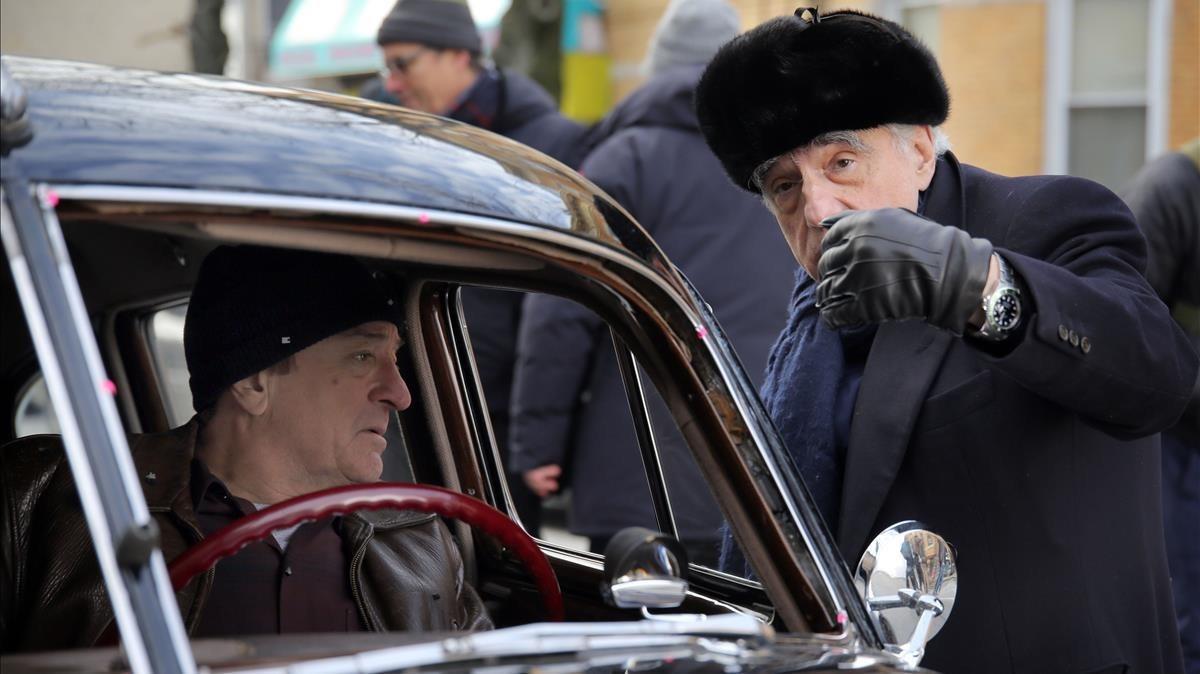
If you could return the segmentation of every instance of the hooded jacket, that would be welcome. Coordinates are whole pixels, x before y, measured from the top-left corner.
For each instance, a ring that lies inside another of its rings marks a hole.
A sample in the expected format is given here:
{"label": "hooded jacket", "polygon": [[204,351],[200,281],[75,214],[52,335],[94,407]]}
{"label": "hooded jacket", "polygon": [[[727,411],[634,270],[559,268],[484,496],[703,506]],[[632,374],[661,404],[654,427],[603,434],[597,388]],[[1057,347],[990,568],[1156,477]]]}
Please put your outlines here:
{"label": "hooded jacket", "polygon": [[[0,512],[4,525],[0,553],[0,652],[45,650],[92,646],[112,622],[113,615],[60,437],[43,435],[23,438],[4,448],[5,470],[0,473]],[[347,558],[353,597],[363,624],[373,631],[432,631],[489,629],[492,625],[475,590],[464,581],[461,557],[447,529],[434,515],[407,511],[364,511],[344,517],[340,529]],[[203,539],[188,487],[198,425],[195,421],[166,433],[136,436],[130,439],[130,451],[151,514],[160,531],[162,556],[169,561]],[[188,632],[197,626],[216,573],[211,569],[175,594]],[[431,602],[426,598],[436,593],[456,601]]]}

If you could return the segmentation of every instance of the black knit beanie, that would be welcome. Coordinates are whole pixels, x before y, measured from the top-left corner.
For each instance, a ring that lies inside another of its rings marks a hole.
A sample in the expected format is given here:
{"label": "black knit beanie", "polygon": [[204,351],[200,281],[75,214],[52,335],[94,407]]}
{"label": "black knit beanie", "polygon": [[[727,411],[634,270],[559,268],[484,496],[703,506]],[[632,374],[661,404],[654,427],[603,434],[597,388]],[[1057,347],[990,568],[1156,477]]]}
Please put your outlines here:
{"label": "black knit beanie", "polygon": [[897,23],[847,9],[816,17],[814,9],[809,18],[793,15],[772,19],[726,43],[711,61],[696,88],[695,103],[702,133],[735,185],[754,192],[759,189],[749,182],[754,170],[765,161],[803,145],[828,132],[866,129],[887,124],[939,125],[949,114],[949,95],[938,64],[927,48]]}
{"label": "black knit beanie", "polygon": [[184,332],[184,346],[195,410],[201,411],[213,405],[224,390],[243,378],[267,368],[321,340],[366,322],[381,320],[401,325],[400,307],[362,264],[350,257],[311,252],[251,246],[219,246],[204,259],[187,310]]}
{"label": "black knit beanie", "polygon": [[408,42],[421,44],[436,48],[462,49],[478,55],[482,50],[482,42],[466,0],[399,0],[384,20],[378,31],[377,41],[380,46],[391,43]]}

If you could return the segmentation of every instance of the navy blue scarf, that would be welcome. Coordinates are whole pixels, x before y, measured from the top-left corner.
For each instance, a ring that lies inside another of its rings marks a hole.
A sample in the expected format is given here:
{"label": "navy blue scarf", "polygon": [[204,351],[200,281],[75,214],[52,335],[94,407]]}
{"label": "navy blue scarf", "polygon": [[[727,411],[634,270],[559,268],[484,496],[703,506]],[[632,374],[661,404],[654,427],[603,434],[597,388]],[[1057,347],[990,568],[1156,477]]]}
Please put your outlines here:
{"label": "navy blue scarf", "polygon": [[[792,462],[806,484],[815,503],[831,529],[835,529],[838,515],[844,459],[835,429],[846,366],[846,352],[842,344],[857,351],[868,346],[875,327],[840,334],[822,322],[815,304],[816,284],[801,267],[797,272],[786,326],[771,349],[760,394],[765,407],[781,436]],[[751,577],[749,568],[726,528],[722,543],[720,565],[722,570]],[[854,406],[850,398],[849,410]]]}

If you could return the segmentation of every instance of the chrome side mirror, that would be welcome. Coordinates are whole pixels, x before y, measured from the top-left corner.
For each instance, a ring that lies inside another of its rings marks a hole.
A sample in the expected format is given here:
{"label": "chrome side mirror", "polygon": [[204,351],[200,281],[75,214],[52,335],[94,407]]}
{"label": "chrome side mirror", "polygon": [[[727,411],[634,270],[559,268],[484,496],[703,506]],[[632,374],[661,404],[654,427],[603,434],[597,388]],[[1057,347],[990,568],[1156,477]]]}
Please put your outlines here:
{"label": "chrome side mirror", "polygon": [[685,548],[678,541],[662,533],[639,527],[629,527],[618,532],[606,546],[604,564],[605,578],[603,593],[610,603],[619,608],[671,608],[679,606],[687,596],[688,584],[685,578],[687,563]]}
{"label": "chrome side mirror", "polygon": [[954,551],[942,537],[925,529],[919,522],[909,520],[895,524],[879,534],[867,548],[861,559],[854,577],[855,585],[867,604],[871,615],[878,625],[887,650],[897,654],[911,666],[916,667],[924,655],[926,643],[938,633],[952,610],[957,588],[957,575]]}

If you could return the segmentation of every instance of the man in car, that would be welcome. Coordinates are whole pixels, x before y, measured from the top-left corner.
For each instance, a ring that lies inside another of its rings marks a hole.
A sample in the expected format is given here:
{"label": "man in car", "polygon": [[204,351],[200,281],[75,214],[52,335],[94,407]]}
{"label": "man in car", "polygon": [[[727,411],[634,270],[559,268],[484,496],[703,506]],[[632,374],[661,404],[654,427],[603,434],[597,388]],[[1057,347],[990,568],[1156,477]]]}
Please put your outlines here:
{"label": "man in car", "polygon": [[892,22],[847,10],[820,16],[813,10],[769,21],[725,45],[709,66],[696,92],[701,129],[734,183],[763,197],[805,274],[795,289],[790,322],[771,353],[763,399],[845,558],[857,561],[873,534],[897,521],[915,519],[948,538],[957,551],[959,577],[954,610],[921,665],[947,672],[1179,672],[1182,668],[1164,554],[1159,489],[1159,431],[1172,425],[1186,405],[1197,370],[1196,353],[1141,275],[1147,250],[1128,209],[1110,191],[1086,180],[1060,176],[1006,178],[957,162],[938,127],[949,114],[949,94],[934,56],[911,35]]}
{"label": "man in car", "polygon": [[[377,37],[386,64],[386,89],[406,107],[443,116],[497,133],[542,152],[576,169],[582,161],[587,147],[586,128],[560,114],[552,97],[532,80],[519,73],[492,67],[481,60],[482,42],[466,0],[399,0],[379,27]],[[469,287],[461,294],[477,364],[487,399],[492,428],[503,458],[508,459],[509,412],[518,328],[521,321],[523,293]],[[541,501],[529,490],[518,474],[509,479],[511,493],[527,530],[537,533]]]}
{"label": "man in car", "polygon": [[[161,533],[163,554],[168,561],[219,528],[271,504],[325,488],[377,481],[381,474],[386,430],[394,412],[409,407],[411,395],[397,368],[396,355],[401,344],[399,307],[365,268],[351,258],[277,249],[221,246],[204,260],[189,304],[184,339],[196,418],[167,434],[135,436],[129,445],[148,505]],[[187,585],[176,597],[190,634],[199,638],[248,634],[380,630],[437,631],[487,629],[491,624],[475,591],[464,581],[461,557],[445,525],[435,516],[412,512],[365,512],[302,524],[246,548]],[[6,651],[90,646],[112,621],[112,613],[59,438],[42,436],[6,448],[0,500],[5,535],[0,583],[3,590],[2,650]]]}

